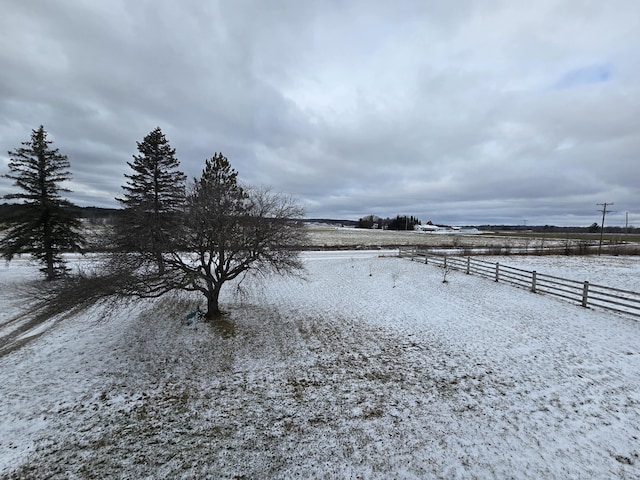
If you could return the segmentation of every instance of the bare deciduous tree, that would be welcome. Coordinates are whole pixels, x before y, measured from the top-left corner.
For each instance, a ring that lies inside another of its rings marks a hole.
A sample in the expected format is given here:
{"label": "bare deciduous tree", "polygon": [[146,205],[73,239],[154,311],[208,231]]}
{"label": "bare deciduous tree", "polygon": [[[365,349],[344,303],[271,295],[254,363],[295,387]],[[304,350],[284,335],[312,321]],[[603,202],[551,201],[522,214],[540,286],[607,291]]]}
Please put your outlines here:
{"label": "bare deciduous tree", "polygon": [[213,213],[207,192],[201,192],[197,199],[197,205],[191,205],[192,211],[188,214],[191,221],[202,217],[203,212],[207,212],[208,222],[196,221],[189,226],[188,254],[174,253],[167,262],[172,271],[179,274],[182,289],[201,292],[207,300],[206,317],[210,319],[220,314],[219,299],[222,286],[250,269],[253,274],[266,274],[270,272],[290,274],[303,269],[298,253],[298,248],[304,241],[305,231],[298,219],[304,212],[290,197],[264,190],[252,190],[247,193],[242,210],[231,216],[222,211]]}

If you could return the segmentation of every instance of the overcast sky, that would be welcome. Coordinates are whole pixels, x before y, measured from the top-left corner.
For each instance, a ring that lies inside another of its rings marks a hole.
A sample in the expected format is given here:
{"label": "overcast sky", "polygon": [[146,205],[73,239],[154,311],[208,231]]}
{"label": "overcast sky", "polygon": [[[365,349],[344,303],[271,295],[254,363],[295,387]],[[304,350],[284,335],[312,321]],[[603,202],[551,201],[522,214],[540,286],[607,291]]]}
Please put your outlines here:
{"label": "overcast sky", "polygon": [[[17,149],[41,123],[60,152],[68,156],[74,178],[68,198],[82,206],[115,207],[137,142],[157,126],[161,127],[189,177],[200,175],[205,159],[220,151],[226,155],[245,183],[266,186],[298,198],[311,218],[357,219],[368,214],[383,216],[407,214],[442,224],[521,224],[588,225],[601,220],[598,203],[614,202],[606,224],[624,226],[627,211],[630,223],[640,226],[640,0],[475,0],[428,1],[234,0],[0,0],[0,173],[8,173],[9,150]],[[0,195],[15,191],[9,179],[0,179]]]}

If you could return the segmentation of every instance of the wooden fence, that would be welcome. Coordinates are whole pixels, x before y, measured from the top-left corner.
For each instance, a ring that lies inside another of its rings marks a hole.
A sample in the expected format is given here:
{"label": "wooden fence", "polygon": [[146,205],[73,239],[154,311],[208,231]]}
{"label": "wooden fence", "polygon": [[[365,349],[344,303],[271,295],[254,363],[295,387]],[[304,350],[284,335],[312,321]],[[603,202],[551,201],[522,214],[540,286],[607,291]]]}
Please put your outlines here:
{"label": "wooden fence", "polygon": [[470,256],[454,256],[431,252],[413,247],[400,247],[399,257],[409,258],[444,269],[445,273],[454,270],[489,278],[497,282],[504,282],[521,288],[525,288],[534,293],[542,293],[552,295],[578,304],[585,308],[596,307],[608,310],[640,317],[640,293],[591,283],[587,281],[578,281],[544,274],[513,267],[507,265],[480,260]]}

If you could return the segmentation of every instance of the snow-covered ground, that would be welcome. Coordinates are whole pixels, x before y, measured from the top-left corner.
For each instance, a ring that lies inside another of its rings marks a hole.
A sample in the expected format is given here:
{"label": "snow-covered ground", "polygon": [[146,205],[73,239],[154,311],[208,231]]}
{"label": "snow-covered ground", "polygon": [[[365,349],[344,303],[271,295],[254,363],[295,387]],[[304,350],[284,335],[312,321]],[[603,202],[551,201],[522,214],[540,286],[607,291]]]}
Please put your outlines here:
{"label": "snow-covered ground", "polygon": [[508,256],[482,256],[477,258],[480,260],[499,263],[522,269],[579,281],[588,281],[593,284],[597,284],[615,288],[640,292],[640,256],[634,256],[593,255],[585,256],[552,256],[548,257],[531,255],[510,255]]}
{"label": "snow-covered ground", "polygon": [[[640,478],[640,323],[635,319],[600,311],[586,310],[566,302],[457,272],[450,273],[445,284],[438,268],[373,252],[307,252],[307,278],[270,278],[224,289],[224,303],[229,313],[221,324],[186,323],[183,318],[202,301],[197,297],[181,296],[116,306],[104,305],[65,319],[23,347],[0,357],[0,478],[10,478]],[[23,263],[0,268],[1,325],[17,315],[20,283],[32,278],[37,268]],[[587,272],[607,271],[610,279],[638,269],[636,259],[617,264],[609,257],[587,257]],[[558,275],[565,257],[540,257],[535,270]],[[581,259],[561,276],[574,278]]]}

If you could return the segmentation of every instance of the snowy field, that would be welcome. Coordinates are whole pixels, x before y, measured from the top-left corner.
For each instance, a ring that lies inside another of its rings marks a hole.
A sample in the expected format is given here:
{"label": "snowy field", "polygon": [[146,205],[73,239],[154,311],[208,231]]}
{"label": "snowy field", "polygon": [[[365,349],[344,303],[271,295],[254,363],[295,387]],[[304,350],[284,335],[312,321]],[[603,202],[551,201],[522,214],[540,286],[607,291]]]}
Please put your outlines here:
{"label": "snowy field", "polygon": [[[582,308],[563,301],[458,272],[449,273],[446,285],[438,268],[389,256],[395,252],[306,252],[307,279],[272,278],[222,290],[228,314],[221,325],[187,324],[183,318],[202,301],[197,297],[182,296],[115,306],[106,305],[60,320],[24,346],[0,357],[0,478],[508,478],[583,479],[640,478],[640,323],[632,318]],[[533,258],[505,257],[501,263],[528,268],[529,262],[540,272],[615,286],[612,279],[628,278],[626,287],[637,290],[638,257],[539,257]],[[25,320],[18,316],[30,303],[20,298],[21,284],[37,276],[37,268],[23,261],[0,266],[0,326]]]}
{"label": "snowy field", "polygon": [[478,258],[483,261],[496,262],[529,271],[535,271],[546,274],[579,281],[588,281],[593,284],[597,284],[636,292],[640,292],[640,257],[636,256],[591,255],[587,256],[553,256],[549,257],[530,255],[510,255],[508,256],[483,256]]}
{"label": "snowy field", "polygon": [[[320,224],[308,225],[309,244],[310,248],[369,248],[369,249],[404,246],[419,246],[424,248],[489,249],[498,249],[514,251],[518,249],[529,249],[533,251],[551,247],[562,247],[567,244],[567,239],[545,239],[533,236],[529,237],[512,237],[493,235],[489,231],[482,235],[471,235],[440,233],[435,234],[416,231],[401,231],[339,227]],[[576,239],[569,242],[575,243]]]}

